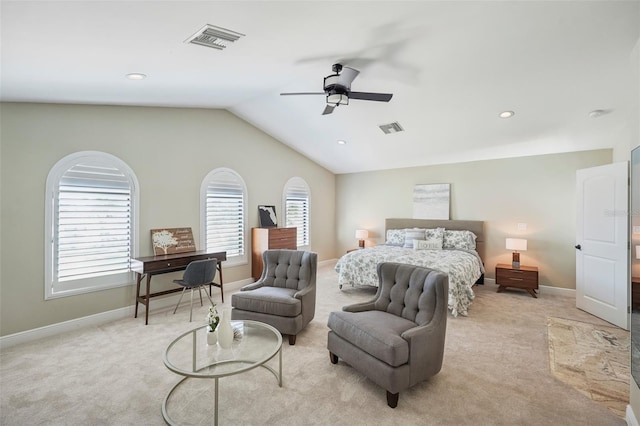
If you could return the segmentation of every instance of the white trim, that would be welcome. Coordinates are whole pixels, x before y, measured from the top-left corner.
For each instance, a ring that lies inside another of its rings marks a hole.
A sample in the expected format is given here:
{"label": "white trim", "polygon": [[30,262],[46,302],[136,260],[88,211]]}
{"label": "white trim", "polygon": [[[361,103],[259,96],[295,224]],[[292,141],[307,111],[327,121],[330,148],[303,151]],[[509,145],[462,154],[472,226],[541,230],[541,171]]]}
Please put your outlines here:
{"label": "white trim", "polygon": [[[576,290],[574,289],[563,288],[545,285],[539,285],[539,292],[547,295],[551,295],[567,297],[571,297],[576,298]],[[484,280],[486,285],[490,284],[493,285],[497,285],[494,278],[486,278],[486,276]]]}
{"label": "white trim", "polygon": [[307,182],[302,178],[298,176],[293,176],[284,184],[282,195],[282,200],[283,224],[282,226],[289,226],[287,223],[287,214],[286,203],[289,187],[294,186],[304,187],[307,195],[307,244],[303,246],[298,246],[297,249],[300,250],[309,251],[311,246],[311,197],[310,188]]}
{"label": "white trim", "polygon": [[329,259],[322,261],[318,262],[318,266],[324,266],[328,264],[337,262],[338,259],[336,258],[332,258],[334,259]]}
{"label": "white trim", "polygon": [[576,290],[574,289],[564,288],[544,285],[540,285],[538,290],[542,293],[552,295],[567,297],[571,297],[575,299],[576,295]]}
{"label": "white trim", "polygon": [[[53,336],[66,332],[73,331],[83,328],[93,326],[97,326],[118,320],[133,317],[135,310],[135,304],[125,307],[92,315],[45,326],[0,337],[0,350],[5,349],[20,344],[30,342],[35,340]],[[179,294],[166,296],[153,301],[153,306],[149,313],[165,310],[169,308],[173,308],[177,302]],[[232,293],[238,290],[243,286],[255,281],[251,278],[224,284],[224,289],[229,298]],[[140,308],[138,314],[138,320],[144,321],[144,307]],[[190,303],[186,299],[183,304]],[[230,298],[227,303],[230,305]]]}
{"label": "white trim", "polygon": [[626,414],[625,419],[627,423],[627,425],[632,426],[640,426],[633,410],[631,406],[627,404],[626,409]]}
{"label": "white trim", "polygon": [[249,257],[248,253],[250,249],[247,243],[249,231],[248,224],[248,191],[246,183],[240,174],[231,168],[223,167],[212,169],[205,177],[201,183],[200,192],[200,246],[206,249],[207,242],[207,225],[207,210],[206,203],[208,187],[210,182],[215,179],[215,174],[226,173],[234,175],[241,184],[243,191],[243,238],[244,254],[236,256],[229,256],[227,261],[223,265],[232,266],[244,265],[249,263]]}
{"label": "white trim", "polygon": [[139,248],[139,184],[136,174],[128,164],[119,158],[109,153],[98,151],[80,151],[68,155],[59,160],[50,170],[46,179],[45,202],[45,227],[44,246],[45,250],[44,261],[45,265],[44,276],[44,296],[45,300],[82,294],[130,285],[133,275],[130,271],[114,275],[105,275],[98,277],[75,280],[72,288],[54,291],[54,271],[55,255],[53,246],[57,237],[54,230],[54,219],[57,213],[55,209],[55,199],[59,190],[60,181],[69,169],[81,162],[86,161],[93,163],[104,164],[117,168],[126,175],[130,183],[131,199],[131,257],[137,257]]}

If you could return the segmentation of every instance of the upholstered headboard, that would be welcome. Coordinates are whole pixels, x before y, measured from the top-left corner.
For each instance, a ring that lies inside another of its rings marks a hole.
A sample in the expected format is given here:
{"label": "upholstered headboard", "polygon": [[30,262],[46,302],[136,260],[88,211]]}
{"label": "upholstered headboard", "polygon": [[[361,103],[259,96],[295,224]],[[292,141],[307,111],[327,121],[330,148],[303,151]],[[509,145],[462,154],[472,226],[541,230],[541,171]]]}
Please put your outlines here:
{"label": "upholstered headboard", "polygon": [[472,232],[477,236],[476,243],[476,250],[484,262],[485,255],[485,246],[484,221],[454,220],[441,220],[421,219],[399,218],[387,218],[385,221],[385,239],[386,237],[386,231],[390,229],[421,228],[433,228],[440,227],[451,230],[468,230]]}

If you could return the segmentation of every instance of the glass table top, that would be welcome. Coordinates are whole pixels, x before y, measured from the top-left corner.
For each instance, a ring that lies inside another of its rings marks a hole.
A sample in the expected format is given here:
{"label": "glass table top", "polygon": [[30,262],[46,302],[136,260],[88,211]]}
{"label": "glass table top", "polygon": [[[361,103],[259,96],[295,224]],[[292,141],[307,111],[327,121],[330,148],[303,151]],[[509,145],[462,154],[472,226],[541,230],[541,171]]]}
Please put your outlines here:
{"label": "glass table top", "polygon": [[180,375],[191,377],[214,378],[237,374],[264,364],[275,356],[281,348],[282,342],[282,336],[275,328],[267,324],[255,321],[246,320],[242,321],[231,321],[235,336],[231,347],[227,349],[221,347],[219,343],[207,345],[207,326],[205,325],[184,333],[171,342],[165,352],[164,361],[167,368]]}

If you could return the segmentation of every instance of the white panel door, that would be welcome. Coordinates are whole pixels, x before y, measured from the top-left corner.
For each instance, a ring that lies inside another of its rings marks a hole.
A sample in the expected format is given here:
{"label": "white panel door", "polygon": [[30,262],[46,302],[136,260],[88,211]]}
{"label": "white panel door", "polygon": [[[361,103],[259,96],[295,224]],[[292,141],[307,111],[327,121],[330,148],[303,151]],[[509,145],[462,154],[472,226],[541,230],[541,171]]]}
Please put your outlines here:
{"label": "white panel door", "polygon": [[629,329],[628,300],[628,163],[622,162],[577,171],[577,215],[576,238],[576,303],[577,307],[624,329]]}

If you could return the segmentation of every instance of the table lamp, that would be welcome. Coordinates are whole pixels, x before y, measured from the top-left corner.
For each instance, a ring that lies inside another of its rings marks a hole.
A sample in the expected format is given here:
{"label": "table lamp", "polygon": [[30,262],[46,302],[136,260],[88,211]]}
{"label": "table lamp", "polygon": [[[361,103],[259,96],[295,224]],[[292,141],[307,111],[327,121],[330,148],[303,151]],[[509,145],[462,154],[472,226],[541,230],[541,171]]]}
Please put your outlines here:
{"label": "table lamp", "polygon": [[359,240],[359,248],[363,248],[365,247],[365,243],[364,239],[368,238],[368,231],[366,230],[356,230],[355,234],[355,238]]}
{"label": "table lamp", "polygon": [[515,270],[520,267],[520,254],[518,251],[527,251],[527,240],[525,239],[510,238],[506,238],[506,249],[510,250],[514,250],[512,257],[512,266]]}

